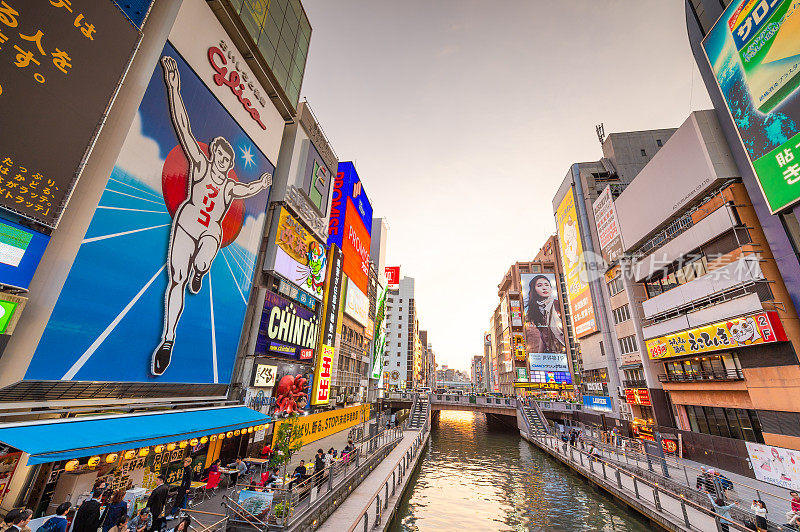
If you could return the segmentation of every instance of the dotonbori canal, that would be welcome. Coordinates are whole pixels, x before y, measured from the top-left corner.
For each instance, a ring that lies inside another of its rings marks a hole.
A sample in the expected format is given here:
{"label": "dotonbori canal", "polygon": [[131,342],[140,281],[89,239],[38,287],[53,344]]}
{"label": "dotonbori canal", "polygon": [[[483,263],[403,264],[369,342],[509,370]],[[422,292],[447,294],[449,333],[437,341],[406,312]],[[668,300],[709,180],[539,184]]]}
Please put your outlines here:
{"label": "dotonbori canal", "polygon": [[647,531],[651,529],[645,520],[549,457],[521,438],[516,428],[488,424],[482,413],[442,411],[438,422],[433,423],[430,443],[423,453],[421,466],[412,479],[390,528],[393,532],[428,531],[551,530],[576,531]]}

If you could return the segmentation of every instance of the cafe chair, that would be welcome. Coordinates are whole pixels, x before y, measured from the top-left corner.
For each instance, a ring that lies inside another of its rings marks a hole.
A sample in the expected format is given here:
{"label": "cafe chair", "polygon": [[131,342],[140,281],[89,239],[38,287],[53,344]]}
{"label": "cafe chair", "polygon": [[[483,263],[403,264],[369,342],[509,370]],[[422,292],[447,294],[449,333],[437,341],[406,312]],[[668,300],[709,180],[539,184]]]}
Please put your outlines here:
{"label": "cafe chair", "polygon": [[212,497],[216,492],[219,486],[221,477],[221,472],[209,472],[208,478],[206,482],[206,485],[201,488],[203,491],[203,499],[201,500],[206,500]]}

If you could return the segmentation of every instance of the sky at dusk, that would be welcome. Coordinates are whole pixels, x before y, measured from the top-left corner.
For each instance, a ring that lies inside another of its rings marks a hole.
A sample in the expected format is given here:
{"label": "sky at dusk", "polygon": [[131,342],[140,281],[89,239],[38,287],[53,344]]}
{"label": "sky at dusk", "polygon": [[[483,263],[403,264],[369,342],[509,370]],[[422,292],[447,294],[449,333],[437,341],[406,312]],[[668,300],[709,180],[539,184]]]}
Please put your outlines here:
{"label": "sky at dusk", "polygon": [[401,265],[401,275],[416,278],[416,301],[422,329],[426,329],[438,363],[467,370],[471,356],[482,353],[482,337],[498,301],[497,286],[512,262],[530,260],[555,230],[551,201],[571,162],[598,160],[602,155],[594,127],[603,121],[607,133],[679,126],[692,110],[712,107],[688,46],[683,1],[674,0],[493,0],[390,1],[386,0],[303,0],[313,30],[302,96],[307,98],[340,160],[353,160],[378,218],[385,217],[389,225],[387,265]]}

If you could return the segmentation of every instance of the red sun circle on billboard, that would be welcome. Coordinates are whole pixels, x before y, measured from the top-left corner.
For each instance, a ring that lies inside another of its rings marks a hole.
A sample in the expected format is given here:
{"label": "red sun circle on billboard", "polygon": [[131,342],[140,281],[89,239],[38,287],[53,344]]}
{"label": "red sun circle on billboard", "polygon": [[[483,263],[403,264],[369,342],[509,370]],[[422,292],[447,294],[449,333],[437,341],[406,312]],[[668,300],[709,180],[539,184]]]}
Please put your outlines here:
{"label": "red sun circle on billboard", "polygon": [[[169,152],[165,160],[162,171],[162,190],[165,203],[171,217],[175,215],[178,208],[188,196],[188,186],[189,164],[181,146],[177,145]],[[221,248],[231,244],[238,236],[243,226],[245,205],[243,200],[238,199],[233,201],[222,221],[222,237]],[[197,142],[207,158],[209,154],[207,143]],[[228,173],[228,178],[238,181],[235,171],[231,169]]]}

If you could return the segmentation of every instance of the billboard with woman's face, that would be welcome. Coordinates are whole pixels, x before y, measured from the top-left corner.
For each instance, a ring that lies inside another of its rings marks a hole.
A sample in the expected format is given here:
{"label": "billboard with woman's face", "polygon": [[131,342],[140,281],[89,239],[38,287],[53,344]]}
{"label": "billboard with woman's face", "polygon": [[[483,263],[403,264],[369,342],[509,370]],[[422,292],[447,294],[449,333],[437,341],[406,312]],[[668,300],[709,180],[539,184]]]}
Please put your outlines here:
{"label": "billboard with woman's face", "polygon": [[520,274],[520,278],[523,298],[523,315],[527,349],[528,353],[565,353],[565,339],[561,315],[562,311],[558,297],[558,289],[555,275],[551,273],[535,274]]}

